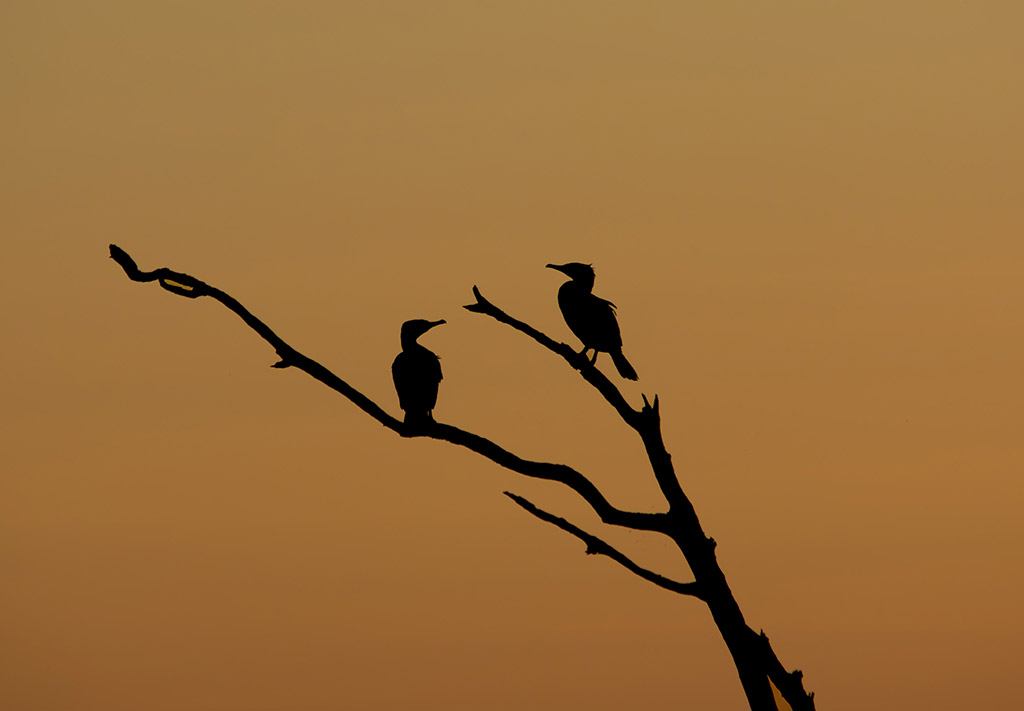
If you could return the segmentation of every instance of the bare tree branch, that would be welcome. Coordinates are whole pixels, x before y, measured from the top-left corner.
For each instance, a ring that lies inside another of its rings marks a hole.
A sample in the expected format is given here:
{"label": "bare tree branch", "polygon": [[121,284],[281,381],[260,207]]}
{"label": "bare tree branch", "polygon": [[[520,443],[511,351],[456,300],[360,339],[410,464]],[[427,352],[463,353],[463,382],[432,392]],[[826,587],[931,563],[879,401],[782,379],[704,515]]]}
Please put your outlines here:
{"label": "bare tree branch", "polygon": [[405,436],[409,436],[403,422],[393,417],[371,400],[323,366],[295,350],[264,323],[228,294],[189,275],[163,268],[147,272],[140,271],[133,259],[123,250],[115,245],[110,244],[110,256],[120,265],[131,280],[141,282],[158,281],[162,287],[172,293],[194,299],[203,296],[208,296],[219,302],[238,316],[261,337],[273,347],[281,360],[271,367],[282,368],[294,366],[349,399],[361,409],[386,427]]}
{"label": "bare tree branch", "polygon": [[[618,388],[586,358],[566,344],[559,343],[531,326],[510,316],[483,297],[475,285],[472,290],[478,302],[463,307],[470,311],[486,315],[523,333],[561,357],[603,396],[629,426],[640,435],[657,481],[669,505],[670,535],[678,546],[694,574],[700,593],[698,597],[707,603],[737,666],[742,684],[753,709],[777,709],[768,683],[770,677],[789,704],[798,711],[814,711],[813,696],[804,691],[796,673],[786,673],[765,638],[763,643],[746,622],[715,556],[715,541],[705,534],[692,504],[680,485],[661,433],[660,402],[656,395],[652,403],[644,394],[642,408],[636,411],[627,403]],[[515,501],[539,517],[589,541],[586,534],[563,520],[527,506],[522,499]]]}
{"label": "bare tree branch", "polygon": [[814,696],[813,692],[808,693],[803,686],[803,673],[799,670],[787,672],[771,646],[768,638],[762,629],[759,636],[764,650],[768,675],[772,682],[791,706],[793,711],[815,711]]}
{"label": "bare tree branch", "polygon": [[141,282],[158,281],[162,287],[172,293],[190,298],[209,296],[233,312],[274,348],[281,360],[272,366],[276,368],[295,367],[344,396],[384,426],[404,437],[429,437],[465,447],[505,468],[528,477],[558,482],[575,491],[590,505],[603,522],[614,525],[668,534],[667,514],[624,511],[612,505],[589,479],[579,472],[565,465],[525,460],[515,455],[488,439],[451,425],[431,423],[413,427],[390,415],[381,407],[322,365],[293,348],[230,295],[189,275],[163,268],[144,273],[126,252],[115,245],[110,245],[111,256],[122,268],[131,280]]}
{"label": "bare tree branch", "polygon": [[648,513],[624,511],[612,506],[592,482],[576,470],[566,465],[524,460],[502,448],[488,439],[447,424],[435,423],[421,432],[426,436],[465,447],[512,471],[533,478],[559,482],[572,489],[587,502],[604,523],[669,535],[670,522],[666,513]]}
{"label": "bare tree branch", "polygon": [[483,297],[477,286],[473,286],[473,293],[478,302],[462,307],[469,311],[487,315],[527,335],[546,348],[559,355],[572,367],[579,372],[583,378],[600,392],[603,397],[615,408],[625,422],[635,429],[641,426],[643,411],[634,410],[627,402],[616,386],[581,353],[577,353],[567,344],[557,342],[545,334],[526,323],[512,317]]}
{"label": "bare tree branch", "polygon": [[450,425],[431,422],[413,427],[396,418],[325,367],[295,350],[231,296],[189,275],[163,268],[142,272],[128,253],[110,244],[110,255],[134,282],[158,281],[162,288],[185,298],[212,297],[238,316],[274,348],[280,358],[274,368],[295,367],[352,401],[355,405],[382,424],[403,437],[429,437],[462,446],[510,470],[526,476],[562,483],[580,495],[605,523],[665,534],[676,543],[694,575],[694,583],[679,583],[642,568],[608,544],[559,517],[543,511],[521,497],[507,494],[527,511],[585,541],[589,553],[608,556],[637,575],[665,589],[704,600],[732,656],[752,711],[776,711],[769,678],[795,711],[815,711],[813,695],[804,691],[800,671],[786,672],[763,632],[759,635],[747,625],[716,558],[714,540],[706,536],[693,507],[680,485],[662,438],[658,397],[651,402],[643,395],[643,408],[634,411],[614,385],[582,355],[507,314],[484,298],[477,287],[472,288],[478,302],[464,308],[485,314],[531,337],[541,345],[561,356],[588,381],[641,437],[656,478],[669,506],[666,513],[640,513],[616,509],[584,475],[565,465],[524,460],[485,438]]}
{"label": "bare tree branch", "polygon": [[586,554],[607,556],[640,577],[658,586],[679,594],[692,596],[702,599],[701,586],[696,582],[683,583],[672,580],[639,566],[625,555],[601,539],[586,532],[562,518],[542,510],[524,498],[510,492],[503,493],[527,511],[542,520],[548,522],[577,537],[587,545]]}
{"label": "bare tree branch", "polygon": [[473,286],[473,293],[477,299],[477,303],[464,306],[469,311],[486,315],[527,335],[546,348],[559,355],[602,395],[605,399],[620,415],[623,420],[640,435],[647,451],[658,483],[670,506],[678,510],[692,514],[692,519],[696,524],[696,515],[679,484],[671,464],[671,459],[662,442],[660,430],[660,405],[658,397],[651,403],[643,396],[644,406],[639,410],[633,410],[616,386],[581,353],[576,353],[569,345],[557,342],[528,324],[509,315],[484,298],[477,286]]}

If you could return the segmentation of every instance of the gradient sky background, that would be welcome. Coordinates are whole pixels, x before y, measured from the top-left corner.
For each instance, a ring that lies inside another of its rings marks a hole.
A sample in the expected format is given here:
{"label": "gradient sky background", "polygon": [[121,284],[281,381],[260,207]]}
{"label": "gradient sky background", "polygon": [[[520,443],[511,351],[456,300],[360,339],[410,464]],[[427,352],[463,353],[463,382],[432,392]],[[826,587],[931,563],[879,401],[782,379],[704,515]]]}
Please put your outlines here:
{"label": "gradient sky background", "polygon": [[[1024,4],[1007,1],[711,2],[318,2],[14,0],[0,9],[0,236],[3,242],[0,369],[0,707],[21,710],[522,709],[742,709],[744,700],[732,664],[703,604],[655,588],[524,513],[500,494],[508,488],[599,533],[588,510],[558,486],[523,480],[443,442],[401,440],[301,372],[270,370],[275,354],[221,306],[129,282],[106,253],[117,242],[146,269],[169,265],[229,291],[294,345],[396,413],[389,368],[405,318],[448,319],[423,342],[441,355],[446,374],[436,417],[490,437],[528,458],[565,462],[590,475],[619,506],[656,510],[660,501],[638,441],[566,365],[509,329],[463,310],[474,284],[503,309],[576,346],[554,303],[560,278],[546,262],[591,261],[598,271],[596,292],[617,302],[628,355],[642,377],[624,393],[661,396],[666,442],[751,626],[766,629],[785,665],[802,669],[821,710],[1015,708],[1024,653],[1022,582],[1024,423]],[[641,562],[687,579],[665,543],[636,533],[603,532]]]}

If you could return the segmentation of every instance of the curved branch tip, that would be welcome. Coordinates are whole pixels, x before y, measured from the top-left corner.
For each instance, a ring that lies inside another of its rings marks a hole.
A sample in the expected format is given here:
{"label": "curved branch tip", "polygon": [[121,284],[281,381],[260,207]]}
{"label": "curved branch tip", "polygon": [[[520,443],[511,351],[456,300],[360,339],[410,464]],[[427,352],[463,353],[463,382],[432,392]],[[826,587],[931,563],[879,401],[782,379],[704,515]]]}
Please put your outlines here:
{"label": "curved branch tip", "polygon": [[132,279],[140,273],[136,263],[128,253],[114,244],[109,244],[109,255],[126,273]]}

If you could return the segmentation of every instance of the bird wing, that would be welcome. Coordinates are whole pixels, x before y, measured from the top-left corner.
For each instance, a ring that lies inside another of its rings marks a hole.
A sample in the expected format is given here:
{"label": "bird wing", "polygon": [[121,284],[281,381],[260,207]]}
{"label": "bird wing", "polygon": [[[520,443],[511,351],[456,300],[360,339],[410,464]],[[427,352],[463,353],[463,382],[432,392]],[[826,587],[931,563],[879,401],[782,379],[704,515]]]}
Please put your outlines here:
{"label": "bird wing", "polygon": [[436,401],[438,385],[443,378],[439,359],[434,353],[418,345],[416,349],[399,353],[392,364],[392,375],[402,409],[407,410],[432,409]]}
{"label": "bird wing", "polygon": [[430,362],[428,367],[429,375],[433,381],[438,383],[443,380],[443,376],[439,357],[435,354],[431,353],[434,357]]}
{"label": "bird wing", "polygon": [[622,342],[614,303],[591,294],[591,303],[587,310],[589,314],[589,326],[591,334],[592,343],[586,345],[592,345],[599,350],[610,351],[621,348]]}

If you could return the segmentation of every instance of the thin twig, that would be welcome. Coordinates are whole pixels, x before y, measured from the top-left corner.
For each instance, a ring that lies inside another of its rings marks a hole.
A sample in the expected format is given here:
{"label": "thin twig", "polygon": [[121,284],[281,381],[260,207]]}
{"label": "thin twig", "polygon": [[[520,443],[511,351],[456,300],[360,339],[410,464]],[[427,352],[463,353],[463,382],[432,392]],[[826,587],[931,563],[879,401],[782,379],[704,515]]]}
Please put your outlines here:
{"label": "thin twig", "polygon": [[605,541],[583,530],[564,519],[542,510],[524,498],[510,492],[503,493],[524,509],[541,520],[548,522],[582,540],[587,545],[586,554],[591,555],[604,555],[619,563],[624,567],[640,577],[658,586],[676,593],[703,599],[700,584],[696,582],[683,583],[666,578],[640,566]]}
{"label": "thin twig", "polygon": [[474,304],[464,305],[466,310],[487,315],[525,334],[549,350],[562,357],[572,367],[605,398],[620,415],[625,422],[635,429],[641,426],[643,412],[632,408],[615,385],[583,355],[575,351],[567,344],[557,342],[532,326],[509,315],[482,296],[477,286],[473,286],[473,293],[477,300]]}

